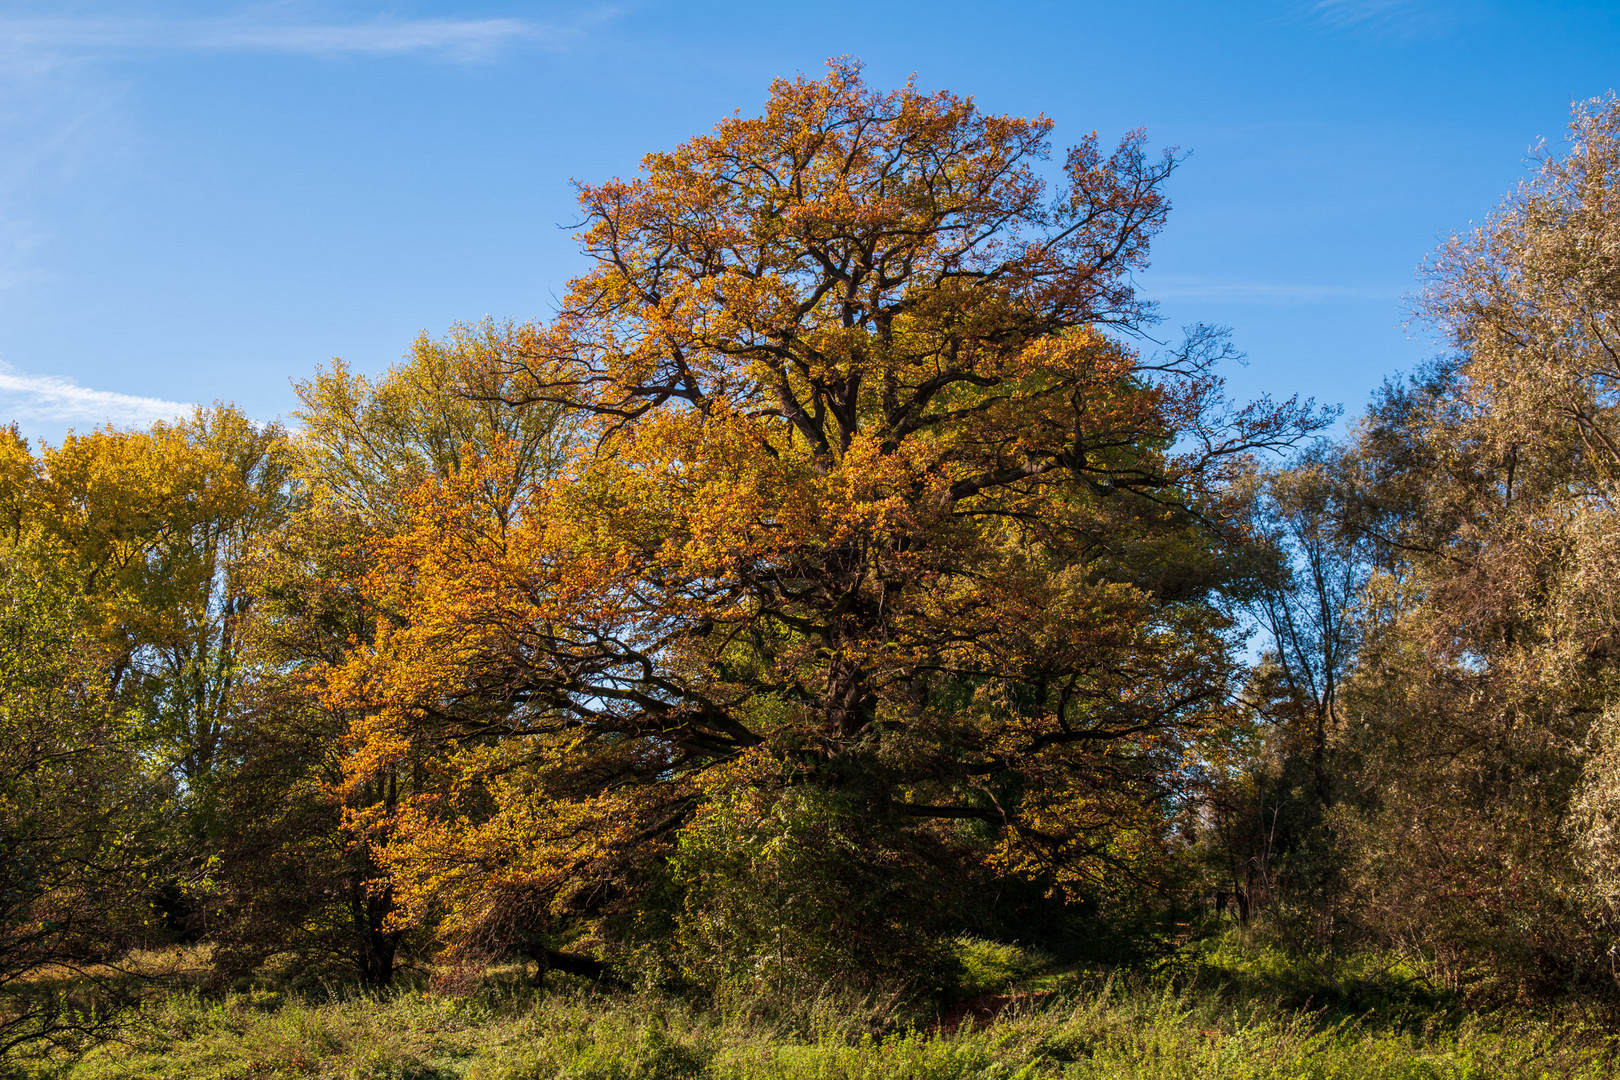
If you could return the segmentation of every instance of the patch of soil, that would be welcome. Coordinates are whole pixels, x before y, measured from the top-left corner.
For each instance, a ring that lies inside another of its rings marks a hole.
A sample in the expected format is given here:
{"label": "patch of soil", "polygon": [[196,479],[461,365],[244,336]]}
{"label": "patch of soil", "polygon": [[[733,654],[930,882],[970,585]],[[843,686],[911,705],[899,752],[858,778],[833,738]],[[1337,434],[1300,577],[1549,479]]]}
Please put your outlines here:
{"label": "patch of soil", "polygon": [[1003,1012],[1016,1005],[1036,1003],[1056,996],[1051,992],[1044,993],[998,994],[984,995],[955,1005],[944,1011],[930,1029],[934,1033],[952,1033],[965,1025],[969,1031],[987,1025]]}

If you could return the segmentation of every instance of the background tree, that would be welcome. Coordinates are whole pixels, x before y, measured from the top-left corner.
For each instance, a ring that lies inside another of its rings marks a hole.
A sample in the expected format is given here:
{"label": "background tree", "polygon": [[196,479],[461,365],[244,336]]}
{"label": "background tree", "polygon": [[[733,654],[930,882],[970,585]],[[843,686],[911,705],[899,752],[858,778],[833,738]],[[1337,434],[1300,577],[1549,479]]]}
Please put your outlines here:
{"label": "background tree", "polygon": [[1246,922],[1252,911],[1286,899],[1286,908],[1269,912],[1285,934],[1319,946],[1334,927],[1332,902],[1337,891],[1337,848],[1324,816],[1336,798],[1339,767],[1334,754],[1344,720],[1340,705],[1340,688],[1355,669],[1361,627],[1357,612],[1377,552],[1351,519],[1346,503],[1353,497],[1353,469],[1344,449],[1323,441],[1277,470],[1257,470],[1243,485],[1254,569],[1247,589],[1234,597],[1258,631],[1258,654],[1242,695],[1252,718],[1242,742],[1209,758],[1212,781],[1205,806],[1227,882],[1216,888]]}
{"label": "background tree", "polygon": [[386,874],[372,854],[375,835],[362,818],[344,817],[394,803],[423,779],[409,767],[377,776],[374,784],[343,790],[341,764],[351,712],[329,706],[314,694],[310,672],[342,662],[348,651],[369,641],[375,611],[349,583],[366,572],[371,544],[398,531],[417,486],[456,474],[467,455],[497,444],[510,452],[511,473],[489,479],[500,491],[531,482],[553,470],[569,439],[554,410],[513,411],[498,403],[512,330],[489,323],[455,329],[443,342],[420,337],[408,358],[374,383],[337,363],[299,386],[301,434],[290,449],[299,491],[294,510],[273,535],[263,537],[249,571],[257,605],[247,644],[251,675],[240,721],[227,741],[233,763],[223,801],[233,825],[225,837],[216,878],[217,963],[225,975],[248,973],[276,954],[302,965],[351,971],[368,985],[386,985],[392,978],[403,934],[387,922],[394,905]]}
{"label": "background tree", "polygon": [[[32,452],[13,430],[4,442],[0,480],[9,529],[7,556],[61,594],[66,640],[86,642],[71,651],[78,661],[102,663],[100,672],[74,670],[70,679],[94,697],[128,753],[137,755],[156,785],[143,791],[139,810],[148,822],[162,821],[168,839],[145,847],[150,901],[158,904],[169,932],[187,937],[201,931],[196,889],[203,887],[221,826],[215,812],[222,771],[221,746],[239,708],[243,632],[251,599],[242,577],[249,551],[284,518],[288,496],[284,438],[277,427],[258,428],[229,406],[215,406],[177,424],[161,423],[141,431],[99,430]],[[103,737],[93,727],[83,733],[91,746]]]}
{"label": "background tree", "polygon": [[[161,864],[151,779],[109,699],[105,644],[83,631],[87,620],[72,583],[54,579],[23,551],[15,535],[0,545],[0,854],[0,1060],[43,1043],[70,1046],[109,1030],[132,1000],[106,967],[133,945],[150,940],[147,872]],[[14,436],[4,444],[14,463],[27,448]]]}
{"label": "background tree", "polygon": [[1362,492],[1361,526],[1382,545],[1386,569],[1371,584],[1363,662],[1353,682],[1356,720],[1344,730],[1344,759],[1354,765],[1353,796],[1342,817],[1367,923],[1386,938],[1435,958],[1452,978],[1517,993],[1567,986],[1604,970],[1613,932],[1583,873],[1603,865],[1608,728],[1596,722],[1614,702],[1612,583],[1616,458],[1616,240],[1620,235],[1620,106],[1612,97],[1576,106],[1568,154],[1542,154],[1538,169],[1484,226],[1445,245],[1430,263],[1422,308],[1456,347],[1455,357],[1384,393],[1361,428],[1356,455]]}
{"label": "background tree", "polygon": [[47,552],[76,583],[95,615],[97,632],[110,648],[109,687],[142,718],[153,749],[170,763],[178,785],[197,796],[209,787],[236,686],[243,623],[250,600],[241,575],[253,543],[279,526],[288,508],[288,464],[281,429],[256,427],[232,407],[216,406],[178,424],[157,424],[144,431],[99,430],[41,450],[29,512]]}
{"label": "background tree", "polygon": [[1287,729],[1288,751],[1308,763],[1312,796],[1323,809],[1333,802],[1332,781],[1327,760],[1330,738],[1340,718],[1337,709],[1341,684],[1353,668],[1360,633],[1354,610],[1372,567],[1367,541],[1349,526],[1344,506],[1347,466],[1340,451],[1323,443],[1266,479],[1255,504],[1261,520],[1257,528],[1281,559],[1275,570],[1266,577],[1251,606],[1266,644],[1255,689],[1269,718]]}

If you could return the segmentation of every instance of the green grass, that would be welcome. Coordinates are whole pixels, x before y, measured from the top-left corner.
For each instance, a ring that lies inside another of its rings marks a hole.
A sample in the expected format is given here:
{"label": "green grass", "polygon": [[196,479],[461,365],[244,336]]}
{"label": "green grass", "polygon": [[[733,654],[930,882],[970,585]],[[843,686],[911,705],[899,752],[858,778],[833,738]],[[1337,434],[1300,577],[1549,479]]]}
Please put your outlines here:
{"label": "green grass", "polygon": [[[1605,1077],[1613,1075],[1615,1044],[1605,1035],[1545,1016],[1435,1012],[1420,1020],[1268,1008],[1216,986],[1175,989],[1137,981],[1074,978],[1058,993],[1016,1004],[987,1025],[940,1031],[884,1023],[867,1009],[828,998],[802,1004],[792,1025],[763,1021],[757,1008],[700,1008],[657,994],[605,996],[579,986],[536,995],[507,981],[463,997],[411,990],[380,998],[338,995],[295,998],[263,990],[213,999],[178,992],[151,1005],[118,1043],[99,1048],[77,1062],[34,1062],[29,1075],[56,1080],[327,1078],[334,1080],[670,1080],[688,1077],[721,1080],[951,1080],[970,1078],[1322,1078],[1481,1078]],[[1017,958],[986,953],[985,966],[1018,966]]]}

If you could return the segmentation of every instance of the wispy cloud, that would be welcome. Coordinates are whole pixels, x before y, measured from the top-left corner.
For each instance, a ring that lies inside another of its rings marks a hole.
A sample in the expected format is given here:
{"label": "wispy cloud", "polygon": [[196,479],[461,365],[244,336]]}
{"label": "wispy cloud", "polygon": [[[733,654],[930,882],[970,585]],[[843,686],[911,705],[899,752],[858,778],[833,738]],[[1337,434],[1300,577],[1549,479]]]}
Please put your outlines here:
{"label": "wispy cloud", "polygon": [[1340,29],[1360,29],[1397,37],[1410,37],[1445,28],[1455,22],[1458,14],[1453,0],[1315,0],[1309,6],[1310,14],[1322,23]]}
{"label": "wispy cloud", "polygon": [[1147,278],[1142,287],[1145,294],[1158,299],[1284,305],[1331,302],[1391,301],[1401,298],[1402,289],[1362,286],[1234,281],[1215,278],[1166,276]]}
{"label": "wispy cloud", "polygon": [[1324,21],[1338,25],[1352,25],[1370,22],[1377,22],[1410,15],[1419,6],[1412,0],[1315,0],[1313,11]]}
{"label": "wispy cloud", "polygon": [[490,61],[520,50],[561,50],[578,45],[617,11],[603,2],[580,0],[548,21],[519,18],[414,18],[385,15],[367,18],[338,15],[301,3],[263,3],[252,0],[216,7],[215,15],[127,15],[105,11],[60,15],[61,6],[0,2],[0,92],[0,291],[38,275],[33,253],[53,240],[49,223],[31,210],[40,193],[54,195],[80,177],[126,173],[140,154],[141,128],[124,103],[130,85],[109,62],[131,55],[174,53],[273,53],[331,57],[431,59],[465,63]]}
{"label": "wispy cloud", "polygon": [[0,361],[0,421],[16,421],[26,425],[97,425],[107,423],[122,425],[145,425],[157,420],[175,419],[191,412],[192,406],[182,403],[83,387],[70,379],[26,374]]}
{"label": "wispy cloud", "polygon": [[514,19],[377,18],[358,22],[307,22],[278,20],[251,13],[212,18],[168,19],[105,16],[74,18],[0,18],[0,45],[9,52],[82,53],[166,50],[261,51],[327,55],[437,54],[461,60],[482,60],[509,46],[561,48],[579,37],[591,25],[612,14],[599,9],[569,24],[550,24]]}

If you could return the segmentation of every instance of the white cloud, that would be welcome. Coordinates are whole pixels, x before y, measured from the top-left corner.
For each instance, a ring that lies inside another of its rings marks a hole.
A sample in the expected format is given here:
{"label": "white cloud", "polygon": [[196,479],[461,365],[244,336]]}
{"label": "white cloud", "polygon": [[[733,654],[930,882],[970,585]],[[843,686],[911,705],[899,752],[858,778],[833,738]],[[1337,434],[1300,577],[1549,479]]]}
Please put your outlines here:
{"label": "white cloud", "polygon": [[291,22],[246,14],[202,19],[160,19],[129,17],[33,18],[0,18],[0,45],[9,52],[58,53],[170,50],[265,51],[326,55],[440,54],[464,61],[485,58],[507,46],[561,47],[578,37],[586,24],[605,18],[608,12],[599,12],[573,25],[550,25],[514,19],[417,19],[379,18],[358,22]]}
{"label": "white cloud", "polygon": [[144,425],[159,420],[170,420],[189,414],[193,407],[188,404],[83,387],[66,378],[25,374],[0,361],[0,422],[16,421],[26,426],[44,424],[93,426],[108,423],[124,426]]}

